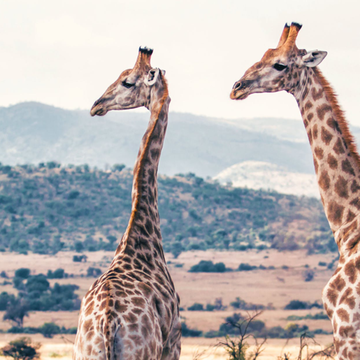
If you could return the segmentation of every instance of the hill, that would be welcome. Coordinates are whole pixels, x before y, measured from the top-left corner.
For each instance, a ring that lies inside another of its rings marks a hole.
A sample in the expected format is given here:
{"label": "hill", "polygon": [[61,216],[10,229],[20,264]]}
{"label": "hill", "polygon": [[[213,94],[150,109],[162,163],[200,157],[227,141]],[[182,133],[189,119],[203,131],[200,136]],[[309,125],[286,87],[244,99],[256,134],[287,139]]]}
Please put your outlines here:
{"label": "hill", "polygon": [[[0,162],[11,165],[22,164],[36,164],[55,160],[63,164],[87,165],[107,168],[106,164],[114,164],[120,161],[129,167],[133,167],[137,153],[140,140],[145,131],[149,116],[147,112],[112,112],[101,118],[97,117],[91,118],[88,111],[82,110],[71,111],[33,102],[27,102],[8,107],[0,108]],[[283,167],[293,172],[313,173],[313,165],[309,145],[305,142],[293,141],[292,135],[300,133],[306,138],[305,129],[297,130],[303,126],[300,121],[278,119],[231,120],[211,118],[189,114],[170,112],[169,124],[159,171],[169,176],[179,173],[195,172],[200,177],[214,176],[229,166],[245,161],[264,161]]]}
{"label": "hill", "polygon": [[[54,161],[36,166],[25,165],[16,167],[0,166],[0,249],[25,253],[30,250],[36,253],[55,253],[61,250],[84,250],[95,251],[101,249],[111,250],[115,248],[128,222],[130,216],[132,175],[130,170],[117,166],[108,171],[90,169],[88,165],[63,168]],[[277,249],[289,249],[306,248],[310,251],[320,251],[337,250],[320,202],[316,199],[241,188],[224,187],[215,182],[207,182],[191,173],[172,177],[161,176],[159,180],[159,205],[164,246],[166,251],[171,251],[175,254],[187,250],[225,249],[244,250],[248,248],[263,249],[269,247]]]}
{"label": "hill", "polygon": [[274,164],[257,161],[246,161],[232,166],[224,170],[214,177],[213,179],[218,181],[224,185],[231,183],[235,187],[245,187],[253,189],[259,189],[274,190],[282,193],[293,194],[299,196],[307,196],[320,198],[320,195],[315,175],[310,174],[290,172],[283,168]]}

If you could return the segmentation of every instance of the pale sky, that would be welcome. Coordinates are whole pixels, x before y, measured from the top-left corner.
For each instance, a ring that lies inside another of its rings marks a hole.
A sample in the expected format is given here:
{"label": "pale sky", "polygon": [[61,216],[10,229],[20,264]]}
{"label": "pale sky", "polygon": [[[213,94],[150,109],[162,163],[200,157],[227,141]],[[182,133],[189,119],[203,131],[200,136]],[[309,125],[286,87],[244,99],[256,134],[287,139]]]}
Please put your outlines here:
{"label": "pale sky", "polygon": [[358,66],[360,57],[359,22],[360,5],[358,1],[306,0],[258,0],[153,0],[126,0],[0,0],[0,46],[1,50],[0,97],[0,107],[24,101],[37,101],[68,109],[89,109],[93,103],[118,76],[123,70],[134,65],[139,46],[144,45],[153,48],[152,65],[166,70],[172,100],[170,110],[224,118],[276,117],[300,119],[300,114],[294,98],[286,93],[252,95],[244,101],[233,101],[229,99],[230,88],[254,62],[258,61],[267,49],[276,46],[285,22],[295,21],[304,24],[297,41],[298,48],[326,50],[329,54],[320,66],[325,76],[334,87],[339,96],[339,100],[351,123],[360,126],[360,117],[357,113],[360,96],[360,71]]}

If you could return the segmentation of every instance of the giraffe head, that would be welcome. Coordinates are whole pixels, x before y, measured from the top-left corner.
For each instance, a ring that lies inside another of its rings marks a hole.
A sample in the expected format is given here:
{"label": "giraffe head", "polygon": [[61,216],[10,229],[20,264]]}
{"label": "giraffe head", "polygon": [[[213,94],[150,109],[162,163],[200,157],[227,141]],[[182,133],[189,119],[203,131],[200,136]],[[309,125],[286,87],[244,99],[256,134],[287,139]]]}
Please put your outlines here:
{"label": "giraffe head", "polygon": [[296,23],[292,23],[291,26],[285,25],[285,26],[276,49],[271,49],[267,50],[261,60],[248,69],[240,80],[235,83],[229,97],[234,100],[239,100],[244,99],[252,93],[275,92],[283,90],[291,93],[295,92],[296,87],[300,85],[301,73],[305,71],[309,68],[314,67],[321,63],[328,52],[315,50],[307,52],[305,49],[298,49],[295,43],[298,33],[302,26]]}
{"label": "giraffe head", "polygon": [[93,116],[97,115],[102,116],[111,110],[121,110],[137,108],[144,106],[149,108],[153,99],[157,97],[160,90],[167,90],[166,81],[164,77],[166,71],[151,67],[150,61],[153,50],[140,47],[138,56],[135,65],[133,69],[129,69],[122,72],[119,77],[92,106],[90,113]]}

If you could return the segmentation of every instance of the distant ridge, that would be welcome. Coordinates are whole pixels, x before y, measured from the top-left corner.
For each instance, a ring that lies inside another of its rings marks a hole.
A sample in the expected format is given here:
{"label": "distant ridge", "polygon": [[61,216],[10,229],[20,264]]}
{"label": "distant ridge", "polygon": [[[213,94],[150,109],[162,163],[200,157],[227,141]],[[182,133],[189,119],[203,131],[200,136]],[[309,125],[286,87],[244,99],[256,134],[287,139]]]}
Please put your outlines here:
{"label": "distant ridge", "polygon": [[286,169],[270,163],[253,161],[246,161],[232,166],[224,170],[214,177],[213,179],[224,185],[231,183],[233,187],[245,187],[253,189],[275,190],[280,193],[297,195],[298,196],[306,196],[320,198],[318,187],[315,175],[309,174],[290,172]]}
{"label": "distant ridge", "polygon": [[[123,163],[129,167],[133,167],[141,138],[146,128],[149,116],[147,112],[112,112],[101,118],[97,117],[91,118],[88,110],[67,110],[35,102],[25,102],[13,106],[0,108],[0,162],[12,165],[30,163],[36,164],[54,160],[64,164],[86,164],[103,168],[108,164]],[[306,132],[298,128],[303,126],[300,121],[281,119],[259,119],[233,120],[212,118],[183,113],[171,112],[164,148],[161,159],[159,172],[171,176],[175,174],[192,172],[202,177],[212,177],[234,164],[246,161],[263,161],[287,168],[291,172],[313,173],[313,164],[309,145],[306,142]],[[355,135],[359,134],[359,128]]]}

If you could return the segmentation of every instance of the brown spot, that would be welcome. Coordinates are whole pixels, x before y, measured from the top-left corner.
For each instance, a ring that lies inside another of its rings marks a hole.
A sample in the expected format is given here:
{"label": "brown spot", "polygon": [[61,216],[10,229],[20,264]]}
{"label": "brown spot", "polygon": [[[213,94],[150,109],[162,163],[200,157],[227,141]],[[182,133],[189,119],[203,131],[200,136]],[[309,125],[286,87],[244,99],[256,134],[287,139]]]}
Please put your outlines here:
{"label": "brown spot", "polygon": [[143,308],[145,307],[145,303],[144,299],[143,299],[140,297],[134,297],[132,300],[133,305],[138,307]]}
{"label": "brown spot", "polygon": [[355,175],[355,173],[353,167],[351,165],[350,161],[347,159],[342,162],[342,170],[349,174],[353,175],[354,177]]}
{"label": "brown spot", "polygon": [[341,129],[340,129],[337,121],[332,117],[330,117],[327,121],[327,125],[334,130],[341,134],[342,134]]}
{"label": "brown spot", "polygon": [[354,236],[349,242],[348,240],[347,247],[349,251],[350,256],[351,255],[357,252],[358,245],[360,241],[360,240],[359,236]]}
{"label": "brown spot", "polygon": [[352,184],[351,185],[351,189],[352,193],[356,193],[360,188],[360,187],[356,181],[357,180],[353,180]]}
{"label": "brown spot", "polygon": [[316,101],[322,97],[323,95],[323,90],[324,92],[323,88],[320,88],[317,92],[315,88],[312,88],[312,89],[311,93],[314,100]]}
{"label": "brown spot", "polygon": [[92,319],[88,319],[90,320],[85,321],[83,326],[83,330],[85,334],[86,333],[91,330],[93,330],[94,326],[93,328],[93,323]]}
{"label": "brown spot", "polygon": [[338,138],[335,144],[333,150],[334,148],[334,150],[337,155],[345,153],[345,151],[343,147],[342,142],[340,138]]}
{"label": "brown spot", "polygon": [[341,326],[339,329],[339,335],[342,337],[348,338],[349,337],[353,334],[354,330],[352,326]]}
{"label": "brown spot", "polygon": [[312,106],[313,108],[313,104],[309,101],[307,101],[305,105],[305,110],[309,110]]}
{"label": "brown spot", "polygon": [[336,313],[342,322],[349,322],[350,319],[349,316],[348,312],[344,309],[340,309],[336,311]]}
{"label": "brown spot", "polygon": [[308,94],[309,92],[309,88],[306,86],[303,91],[302,98],[302,100],[304,100]]}
{"label": "brown spot", "polygon": [[318,182],[319,186],[325,191],[329,189],[330,185],[330,180],[329,176],[326,171],[323,171],[320,176]]}
{"label": "brown spot", "polygon": [[338,165],[338,161],[337,160],[333,155],[329,154],[327,160],[328,163],[331,169],[336,169]]}
{"label": "brown spot", "polygon": [[335,225],[341,225],[342,221],[342,217],[344,209],[345,208],[337,203],[338,202],[333,201],[331,202],[330,202],[327,208],[327,215],[330,223],[332,223]]}
{"label": "brown spot", "polygon": [[338,274],[338,276],[331,280],[328,286],[328,290],[326,295],[331,304],[335,306],[336,304],[336,302],[340,292],[342,291],[346,284],[344,280]]}
{"label": "brown spot", "polygon": [[335,184],[335,191],[339,197],[347,199],[349,197],[347,187],[347,182],[344,177],[340,176],[339,177],[336,183]]}
{"label": "brown spot", "polygon": [[85,310],[85,315],[86,317],[90,315],[90,313],[91,315],[94,309],[94,301],[93,301],[89,304],[88,305]]}
{"label": "brown spot", "polygon": [[[314,151],[317,158],[320,160],[323,158],[324,153],[323,149],[319,147],[315,147]],[[313,134],[313,135],[315,139],[315,131]]]}
{"label": "brown spot", "polygon": [[324,104],[320,106],[316,109],[317,113],[318,116],[320,120],[323,120],[326,112],[330,111],[332,110],[331,106],[325,103],[326,104]]}
{"label": "brown spot", "polygon": [[314,114],[313,113],[309,113],[307,116],[307,119],[310,123],[311,121],[314,116]]}
{"label": "brown spot", "polygon": [[313,126],[313,139],[316,140],[318,136],[318,128],[316,124]]}
{"label": "brown spot", "polygon": [[117,313],[122,313],[126,311],[127,309],[127,305],[125,304],[121,304],[121,303],[118,299],[115,303],[115,311],[119,312]]}
{"label": "brown spot", "polygon": [[356,198],[350,202],[350,206],[351,205],[355,206],[359,211],[360,209],[360,203],[359,198]]}
{"label": "brown spot", "polygon": [[330,132],[325,129],[325,127],[322,127],[321,132],[321,138],[323,142],[328,146],[331,141],[333,137],[333,136]]}
{"label": "brown spot", "polygon": [[350,210],[348,212],[346,221],[349,222],[350,222],[355,218],[355,214]]}

